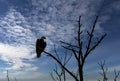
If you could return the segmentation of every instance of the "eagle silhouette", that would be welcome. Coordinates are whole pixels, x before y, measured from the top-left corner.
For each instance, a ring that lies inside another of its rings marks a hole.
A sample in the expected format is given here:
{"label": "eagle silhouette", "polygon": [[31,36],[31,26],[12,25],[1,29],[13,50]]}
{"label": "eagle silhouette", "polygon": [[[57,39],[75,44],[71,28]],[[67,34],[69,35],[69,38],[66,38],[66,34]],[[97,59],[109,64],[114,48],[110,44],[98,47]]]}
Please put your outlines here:
{"label": "eagle silhouette", "polygon": [[42,36],[42,37],[36,40],[36,51],[37,57],[38,59],[41,55],[41,54],[44,50],[46,46],[46,42],[45,41],[46,37]]}

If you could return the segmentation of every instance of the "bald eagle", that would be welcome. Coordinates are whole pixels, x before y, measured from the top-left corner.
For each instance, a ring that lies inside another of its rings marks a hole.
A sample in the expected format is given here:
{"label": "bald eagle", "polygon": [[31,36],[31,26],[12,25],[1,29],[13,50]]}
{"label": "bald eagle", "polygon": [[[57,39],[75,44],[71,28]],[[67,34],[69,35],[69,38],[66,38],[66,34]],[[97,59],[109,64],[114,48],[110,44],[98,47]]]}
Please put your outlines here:
{"label": "bald eagle", "polygon": [[46,46],[46,42],[45,41],[46,37],[42,36],[42,37],[36,40],[36,51],[37,57],[38,59],[41,55],[41,54],[44,50]]}

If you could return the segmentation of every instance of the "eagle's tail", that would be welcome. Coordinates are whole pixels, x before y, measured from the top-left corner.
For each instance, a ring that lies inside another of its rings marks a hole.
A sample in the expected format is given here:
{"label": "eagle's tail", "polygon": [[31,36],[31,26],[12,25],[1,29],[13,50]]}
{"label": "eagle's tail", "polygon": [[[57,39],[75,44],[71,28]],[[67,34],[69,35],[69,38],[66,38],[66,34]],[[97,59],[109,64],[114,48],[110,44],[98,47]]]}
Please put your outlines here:
{"label": "eagle's tail", "polygon": [[36,51],[37,55],[37,58],[41,58],[40,57],[43,51],[43,49],[39,48],[38,47]]}

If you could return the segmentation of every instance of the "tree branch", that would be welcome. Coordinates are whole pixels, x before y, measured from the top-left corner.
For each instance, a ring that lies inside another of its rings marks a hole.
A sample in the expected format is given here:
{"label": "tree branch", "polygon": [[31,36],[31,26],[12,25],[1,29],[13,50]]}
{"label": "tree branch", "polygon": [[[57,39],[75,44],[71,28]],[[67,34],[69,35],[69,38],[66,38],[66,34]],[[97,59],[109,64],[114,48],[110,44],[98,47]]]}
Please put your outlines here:
{"label": "tree branch", "polygon": [[[97,16],[94,22],[94,24],[90,33],[88,31],[89,41],[88,39],[88,44],[86,48],[86,50],[85,57],[86,57],[90,48],[91,43],[93,36],[93,34],[95,27],[98,17],[99,16]],[[85,59],[85,58],[84,57],[84,59]]]}
{"label": "tree branch", "polygon": [[116,72],[118,71],[114,70],[115,78],[114,76],[114,81],[117,81],[118,76],[119,78],[120,71]]}
{"label": "tree branch", "polygon": [[56,57],[49,53],[45,51],[43,51],[43,52],[52,58],[59,64],[60,64],[62,68],[66,70],[76,81],[79,81],[75,75],[73,75],[73,73],[68,70]]}
{"label": "tree branch", "polygon": [[107,81],[108,80],[107,75],[108,68],[105,68],[105,61],[98,63],[102,72],[99,72],[100,76],[101,74],[103,78],[103,81]]}
{"label": "tree branch", "polygon": [[69,46],[69,47],[73,47],[80,48],[78,46],[67,43],[63,41],[60,41],[60,42]]}
{"label": "tree branch", "polygon": [[97,42],[95,45],[88,49],[85,55],[84,56],[84,61],[90,53],[92,51],[99,45],[106,36],[108,34],[104,34]]}
{"label": "tree branch", "polygon": [[51,78],[52,76],[53,81],[56,81],[52,73],[50,73]]}

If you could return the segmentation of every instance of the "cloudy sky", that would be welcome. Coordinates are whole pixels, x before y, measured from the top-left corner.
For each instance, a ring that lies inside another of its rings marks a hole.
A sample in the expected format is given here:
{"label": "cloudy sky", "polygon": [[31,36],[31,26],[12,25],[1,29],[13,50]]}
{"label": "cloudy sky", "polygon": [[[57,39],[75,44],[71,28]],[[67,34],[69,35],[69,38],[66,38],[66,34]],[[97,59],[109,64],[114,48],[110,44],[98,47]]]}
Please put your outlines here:
{"label": "cloudy sky", "polygon": [[[100,46],[93,52],[92,53],[87,60],[85,66],[85,76],[88,80],[91,79],[97,79],[101,78],[98,73],[99,68],[98,63],[102,60],[106,60],[106,65],[109,69],[109,75],[112,76],[113,74],[112,72],[115,68],[117,71],[120,70],[120,62],[119,64],[120,58],[119,60],[120,54],[120,35],[119,37],[120,31],[119,33],[120,27],[120,1],[118,0],[0,0],[0,79],[7,81],[6,76],[6,69],[7,71],[8,69],[10,78],[13,79],[16,77],[19,81],[28,80],[30,79],[36,81],[40,80],[44,81],[48,81],[52,80],[50,77],[49,72],[51,72],[54,67],[55,63],[49,58],[48,58],[44,53],[40,59],[36,59],[35,47],[35,43],[36,39],[43,35],[46,36],[47,40],[47,46],[45,50],[48,52],[52,53],[53,48],[55,43],[59,51],[59,45],[60,45],[59,41],[62,40],[69,42],[71,42],[76,34],[75,35],[77,28],[77,22],[78,18],[80,15],[82,16],[81,21],[83,25],[82,30],[89,30],[90,26],[92,26],[93,21],[97,14],[99,17],[98,22],[96,27],[96,31],[100,34],[107,33],[107,36]],[[96,76],[95,78],[93,77]]]}

